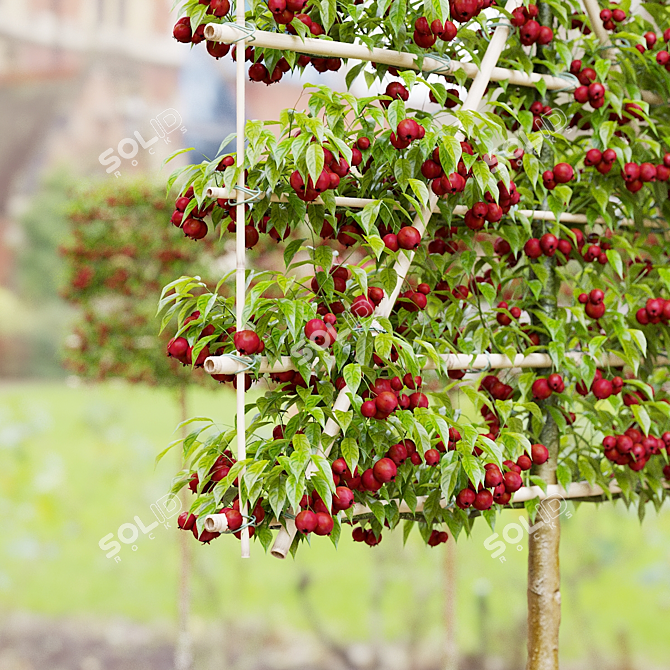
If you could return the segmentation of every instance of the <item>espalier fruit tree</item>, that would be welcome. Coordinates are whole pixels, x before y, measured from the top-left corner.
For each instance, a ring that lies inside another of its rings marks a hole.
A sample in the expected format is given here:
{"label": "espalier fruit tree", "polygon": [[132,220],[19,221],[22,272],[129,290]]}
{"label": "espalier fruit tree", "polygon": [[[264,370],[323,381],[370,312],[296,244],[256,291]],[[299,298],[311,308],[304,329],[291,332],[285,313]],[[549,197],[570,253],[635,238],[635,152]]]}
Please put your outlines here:
{"label": "espalier fruit tree", "polygon": [[61,295],[80,310],[65,355],[65,364],[70,370],[83,378],[95,381],[123,378],[130,382],[171,387],[180,390],[193,383],[208,386],[212,383],[203,374],[194,374],[191,368],[165,356],[169,338],[165,336],[162,348],[156,347],[154,318],[157,298],[163,285],[176,274],[186,272],[210,273],[215,256],[211,247],[188,248],[173,239],[163,225],[167,209],[162,189],[141,180],[118,184],[114,182],[85,187],[73,194],[68,208],[71,237],[59,250],[67,261],[68,283],[61,288]]}
{"label": "espalier fruit tree", "polygon": [[[297,551],[308,538],[327,535],[335,544],[348,526],[355,540],[373,546],[400,523],[406,537],[415,526],[431,547],[470,531],[478,516],[493,526],[501,508],[523,503],[532,518],[557,496],[600,500],[617,496],[643,513],[648,502],[661,506],[669,473],[670,405],[666,391],[670,282],[666,236],[670,166],[669,64],[670,16],[665,6],[548,0],[537,5],[510,0],[503,8],[488,0],[408,1],[271,0],[232,10],[227,0],[189,0],[173,32],[178,42],[205,44],[211,56],[238,58],[238,152],[175,171],[170,182],[182,191],[172,221],[190,238],[237,233],[237,298],[209,290],[196,279],[184,276],[165,287],[160,306],[165,326],[219,382],[238,385],[237,429],[222,431],[206,421],[182,443],[190,467],[176,477],[175,490],[188,485],[196,497],[179,524],[204,543],[226,531],[244,539],[252,534],[276,556]],[[558,553],[560,523],[543,524],[529,539],[528,668],[557,668],[560,612]],[[244,121],[242,72],[257,86],[276,84],[286,72],[344,70],[342,88],[380,83],[381,94],[361,97],[317,85],[306,86],[305,108],[282,110],[276,122]],[[268,271],[245,270],[244,250],[267,234],[282,247],[284,266]],[[240,405],[246,387],[262,379],[263,393]]]}

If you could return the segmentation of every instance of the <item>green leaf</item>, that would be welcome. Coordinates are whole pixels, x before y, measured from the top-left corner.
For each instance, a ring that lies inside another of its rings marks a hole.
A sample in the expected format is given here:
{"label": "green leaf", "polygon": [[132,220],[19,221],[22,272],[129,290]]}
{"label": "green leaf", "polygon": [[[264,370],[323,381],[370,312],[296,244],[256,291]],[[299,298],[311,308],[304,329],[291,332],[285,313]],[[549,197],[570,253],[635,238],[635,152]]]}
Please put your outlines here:
{"label": "green leaf", "polygon": [[446,458],[443,458],[440,464],[441,470],[441,489],[442,497],[449,501],[457,483],[458,476],[460,465],[458,461],[448,463]]}
{"label": "green leaf", "polygon": [[356,440],[350,437],[344,437],[340,446],[340,451],[351,472],[354,473],[359,461],[359,448]]}
{"label": "green leaf", "polygon": [[322,147],[316,143],[311,143],[306,150],[305,158],[308,171],[308,173],[315,185],[324,167],[324,156]]}
{"label": "green leaf", "polygon": [[614,249],[606,249],[606,255],[609,262],[618,276],[623,278],[623,265],[621,257],[618,251]]}
{"label": "green leaf", "polygon": [[637,421],[642,429],[642,431],[645,435],[649,435],[651,424],[651,420],[647,411],[646,408],[640,405],[632,405],[630,408]]}
{"label": "green leaf", "polygon": [[347,386],[351,392],[356,393],[360,385],[362,378],[362,372],[361,365],[354,363],[350,363],[343,368],[343,377]]}

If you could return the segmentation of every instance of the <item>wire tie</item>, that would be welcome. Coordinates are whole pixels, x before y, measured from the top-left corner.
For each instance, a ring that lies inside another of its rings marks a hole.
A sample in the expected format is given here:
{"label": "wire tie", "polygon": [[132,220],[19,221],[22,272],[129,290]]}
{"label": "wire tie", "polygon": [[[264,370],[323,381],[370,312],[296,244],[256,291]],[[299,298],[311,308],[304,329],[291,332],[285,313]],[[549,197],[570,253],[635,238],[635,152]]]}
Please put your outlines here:
{"label": "wire tie", "polygon": [[244,33],[242,36],[228,43],[230,44],[234,44],[237,42],[248,39],[250,41],[255,41],[256,26],[255,26],[249,22],[245,22],[245,25],[243,26],[235,22],[223,22],[221,25],[234,27]]}
{"label": "wire tie", "polygon": [[251,196],[250,198],[243,200],[229,200],[229,205],[236,206],[242,204],[246,204],[259,202],[264,196],[264,192],[259,189],[252,189],[242,186],[238,186],[234,186],[235,190],[241,191]]}

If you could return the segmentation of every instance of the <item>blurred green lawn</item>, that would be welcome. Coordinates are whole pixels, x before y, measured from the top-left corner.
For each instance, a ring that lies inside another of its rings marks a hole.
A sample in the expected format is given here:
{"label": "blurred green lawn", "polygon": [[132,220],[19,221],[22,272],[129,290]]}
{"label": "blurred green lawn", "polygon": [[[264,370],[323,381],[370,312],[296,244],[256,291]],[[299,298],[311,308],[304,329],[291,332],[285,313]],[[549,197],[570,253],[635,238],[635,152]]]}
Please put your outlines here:
{"label": "blurred green lawn", "polygon": [[[153,540],[141,535],[134,550],[124,544],[118,564],[99,548],[98,540],[139,516],[146,525],[155,520],[148,506],[166,492],[177,463],[177,454],[169,455],[154,469],[155,455],[172,439],[178,416],[176,399],[168,391],[112,384],[74,388],[56,382],[47,384],[18,384],[0,386],[0,598],[2,614],[20,610],[57,616],[126,617],[137,621],[173,623],[176,617],[177,529],[155,528]],[[309,629],[309,624],[296,586],[305,575],[311,579],[310,596],[318,616],[339,640],[365,641],[382,631],[386,638],[407,637],[413,632],[434,642],[443,634],[445,547],[425,548],[415,532],[403,550],[401,532],[388,535],[377,549],[353,544],[346,529],[337,551],[327,539],[317,538],[293,560],[277,561],[252,542],[252,559],[240,560],[238,541],[226,536],[205,547],[194,542],[194,614],[203,620],[254,620],[267,629]],[[621,644],[628,644],[636,662],[665,662],[670,646],[666,623],[670,614],[670,512],[657,515],[650,509],[642,528],[635,514],[618,505],[581,505],[563,524],[561,560],[563,579],[562,655],[565,659],[619,657]],[[508,656],[522,647],[525,612],[525,566],[527,539],[507,548],[505,564],[492,557],[482,544],[490,532],[482,520],[471,539],[460,538],[457,550],[457,640],[461,652],[474,652],[482,640],[480,599],[485,597],[489,613],[485,624],[487,645],[493,654]],[[189,390],[189,412],[231,424],[235,398],[228,390]],[[520,515],[508,510],[499,521],[499,529]],[[374,611],[375,596],[380,603],[377,615]]]}

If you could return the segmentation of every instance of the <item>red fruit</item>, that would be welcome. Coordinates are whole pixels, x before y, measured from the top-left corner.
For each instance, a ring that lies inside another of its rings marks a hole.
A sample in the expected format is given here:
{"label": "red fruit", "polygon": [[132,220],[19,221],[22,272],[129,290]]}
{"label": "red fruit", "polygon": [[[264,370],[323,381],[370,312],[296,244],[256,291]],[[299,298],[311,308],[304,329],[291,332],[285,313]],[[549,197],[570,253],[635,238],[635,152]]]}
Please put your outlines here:
{"label": "red fruit", "polygon": [[[409,97],[409,92],[407,88],[398,82],[392,82],[386,86],[385,95],[390,97],[393,99],[400,99],[404,101],[407,101]],[[381,101],[383,106],[389,107],[390,101]]]}
{"label": "red fruit", "polygon": [[408,455],[408,451],[404,444],[398,443],[391,446],[388,451],[387,455],[396,465],[400,465],[407,459]]}
{"label": "red fruit", "polygon": [[525,243],[524,248],[524,253],[530,258],[534,259],[539,258],[542,254],[542,248],[539,239],[535,238],[531,238]]}
{"label": "red fruit", "polygon": [[364,489],[373,492],[377,491],[384,485],[376,479],[373,473],[372,468],[368,468],[363,474],[361,478],[361,482]]}
{"label": "red fruit", "polygon": [[398,401],[396,395],[390,391],[384,391],[377,396],[375,403],[378,410],[386,414],[389,414],[395,410],[398,405]]}
{"label": "red fruit", "polygon": [[617,22],[621,22],[625,20],[626,16],[626,14],[624,10],[620,9],[616,9],[612,11],[612,17],[613,21]]}
{"label": "red fruit", "polygon": [[488,464],[486,465],[492,465],[495,467],[487,468],[485,476],[484,483],[485,487],[489,488],[493,488],[500,485],[503,481],[503,476],[499,468],[493,464]]}
{"label": "red fruit", "polygon": [[565,385],[561,375],[554,373],[547,377],[547,382],[552,391],[560,393],[564,391]]}
{"label": "red fruit", "polygon": [[545,255],[550,257],[554,255],[558,246],[558,240],[555,235],[549,233],[545,233],[540,239],[540,247]]}
{"label": "red fruit", "polygon": [[589,100],[592,106],[596,107],[595,103],[603,100],[605,95],[605,87],[601,84],[597,82],[592,82],[588,87],[588,94]]}
{"label": "red fruit", "polygon": [[503,474],[503,481],[505,489],[508,493],[513,493],[521,488],[523,484],[522,478],[520,474],[514,471],[510,471]]}
{"label": "red fruit", "polygon": [[427,159],[422,165],[421,170],[422,175],[427,179],[436,179],[442,175],[442,168],[440,164],[436,162],[431,159]]}
{"label": "red fruit", "polygon": [[296,516],[295,521],[296,528],[303,534],[308,534],[316,530],[318,523],[317,514],[309,510],[303,510]]}
{"label": "red fruit", "polygon": [[537,465],[541,465],[547,461],[549,457],[549,452],[545,445],[539,444],[533,444],[531,447],[531,455],[533,463]]}
{"label": "red fruit", "polygon": [[622,171],[622,176],[625,181],[629,183],[637,181],[640,177],[640,168],[637,164],[633,163],[626,163]]}
{"label": "red fruit", "polygon": [[584,104],[588,102],[589,100],[588,90],[588,86],[582,85],[576,88],[573,93],[574,98],[578,103]]}
{"label": "red fruit", "polygon": [[384,457],[375,463],[372,470],[375,478],[378,481],[382,483],[387,483],[395,480],[397,473],[397,467],[394,461],[388,457]]}
{"label": "red fruit", "polygon": [[350,309],[353,314],[361,318],[370,317],[374,312],[374,305],[368,299],[363,296],[359,296],[355,298]]}
{"label": "red fruit", "polygon": [[602,152],[599,150],[594,148],[587,151],[584,163],[587,166],[595,166],[601,163],[603,156]]}
{"label": "red fruit", "polygon": [[182,226],[185,236],[196,241],[203,238],[207,235],[208,228],[204,221],[194,218],[189,218],[184,221]]}
{"label": "red fruit", "polygon": [[533,397],[537,399],[542,400],[546,399],[550,397],[552,393],[552,389],[550,387],[546,378],[539,378],[535,380],[532,386],[532,391]]}
{"label": "red fruit", "polygon": [[545,45],[550,43],[553,40],[554,34],[552,29],[546,26],[541,26],[537,40],[537,43],[541,45]]}
{"label": "red fruit", "polygon": [[523,453],[517,460],[517,464],[522,471],[530,470],[532,466],[532,462],[529,456]]}
{"label": "red fruit", "polygon": [[233,339],[236,349],[243,355],[253,355],[259,350],[261,343],[260,339],[256,333],[250,330],[243,330],[235,333]]}
{"label": "red fruit", "polygon": [[174,338],[169,342],[167,349],[167,355],[170,357],[174,357],[180,359],[185,356],[189,346],[188,341],[182,337]]}
{"label": "red fruit", "polygon": [[493,504],[493,494],[488,490],[484,489],[475,495],[475,499],[473,505],[477,510],[483,511],[491,508]]}
{"label": "red fruit", "polygon": [[356,526],[352,531],[352,537],[353,541],[358,542],[366,542],[366,532],[361,526]]}
{"label": "red fruit", "polygon": [[592,303],[588,303],[585,308],[585,313],[591,318],[595,320],[602,318],[605,312],[605,307],[604,303],[602,303],[595,305]]}
{"label": "red fruit", "polygon": [[365,150],[369,149],[370,145],[370,140],[366,137],[360,137],[356,142],[356,144],[359,150]]}
{"label": "red fruit", "polygon": [[453,18],[460,23],[463,23],[468,21],[476,15],[479,9],[477,0],[454,0],[451,13]]}
{"label": "red fruit", "polygon": [[440,36],[443,41],[450,42],[456,37],[458,30],[454,23],[448,19],[444,24],[442,35]]}
{"label": "red fruit", "polygon": [[649,163],[642,163],[640,166],[640,178],[644,183],[656,181],[656,168],[653,164]]}
{"label": "red fruit", "polygon": [[316,514],[317,524],[314,533],[319,536],[323,536],[330,535],[333,529],[334,525],[334,521],[330,514],[323,512],[319,512]]}
{"label": "red fruit", "polygon": [[593,289],[589,294],[589,302],[595,305],[601,304],[604,299],[604,292],[599,289]]}
{"label": "red fruit", "polygon": [[349,509],[354,503],[354,495],[350,488],[338,486],[333,497],[333,506],[336,511]]}
{"label": "red fruit", "polygon": [[421,234],[414,226],[406,226],[401,228],[397,236],[397,242],[401,249],[412,250],[417,249],[421,241]]}
{"label": "red fruit", "polygon": [[440,452],[436,449],[428,449],[424,455],[426,464],[430,466],[435,466],[439,463],[440,459]]}
{"label": "red fruit", "polygon": [[397,235],[390,233],[383,237],[384,245],[390,250],[394,252],[398,251],[400,247],[399,245]]}
{"label": "red fruit", "polygon": [[475,502],[476,496],[475,492],[471,489],[465,488],[458,493],[456,497],[456,504],[460,509],[465,509],[469,507]]}
{"label": "red fruit", "polygon": [[560,163],[555,166],[553,170],[554,178],[557,183],[567,183],[572,180],[574,176],[574,172],[573,167],[566,163]]}
{"label": "red fruit", "polygon": [[503,215],[503,210],[499,204],[493,203],[489,203],[487,208],[487,212],[485,217],[488,222],[493,223],[497,222],[501,220]]}
{"label": "red fruit", "polygon": [[182,512],[178,518],[178,527],[183,530],[192,530],[193,527],[196,521],[196,516],[187,512]]}
{"label": "red fruit", "polygon": [[420,408],[426,408],[430,405],[427,397],[424,393],[416,392],[409,396],[411,409]]}
{"label": "red fruit", "polygon": [[377,412],[376,402],[372,400],[368,400],[363,402],[361,408],[361,414],[367,418],[371,418],[375,416]]}
{"label": "red fruit", "polygon": [[190,43],[192,39],[192,34],[189,17],[183,17],[177,21],[173,29],[173,36],[179,43]]}
{"label": "red fruit", "polygon": [[521,44],[525,46],[529,46],[535,43],[538,39],[540,32],[540,25],[536,20],[531,19],[522,26],[519,32]]}
{"label": "red fruit", "polygon": [[265,65],[259,62],[251,65],[248,72],[250,80],[256,82],[261,82],[269,78],[269,73]]}
{"label": "red fruit", "polygon": [[516,27],[522,27],[527,19],[526,15],[522,7],[516,7],[512,12],[511,24]]}
{"label": "red fruit", "polygon": [[399,122],[397,129],[397,137],[407,142],[411,142],[419,137],[420,127],[416,120],[411,118],[406,118]]}

